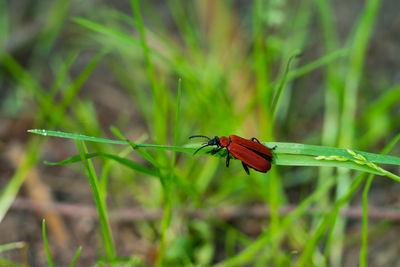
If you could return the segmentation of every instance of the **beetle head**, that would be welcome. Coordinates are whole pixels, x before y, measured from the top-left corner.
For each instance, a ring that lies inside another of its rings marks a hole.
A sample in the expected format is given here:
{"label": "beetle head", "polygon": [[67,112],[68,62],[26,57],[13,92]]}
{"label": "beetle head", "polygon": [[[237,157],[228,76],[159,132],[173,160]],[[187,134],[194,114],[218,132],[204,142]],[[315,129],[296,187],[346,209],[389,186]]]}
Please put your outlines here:
{"label": "beetle head", "polygon": [[203,143],[201,147],[196,150],[193,155],[195,154],[202,149],[208,146],[212,146],[217,145],[215,146],[220,147],[220,141],[218,136],[216,136],[212,139],[206,136],[200,135],[192,135],[194,136],[190,136],[189,139],[194,138],[200,137],[201,138],[205,138],[209,141],[207,143]]}

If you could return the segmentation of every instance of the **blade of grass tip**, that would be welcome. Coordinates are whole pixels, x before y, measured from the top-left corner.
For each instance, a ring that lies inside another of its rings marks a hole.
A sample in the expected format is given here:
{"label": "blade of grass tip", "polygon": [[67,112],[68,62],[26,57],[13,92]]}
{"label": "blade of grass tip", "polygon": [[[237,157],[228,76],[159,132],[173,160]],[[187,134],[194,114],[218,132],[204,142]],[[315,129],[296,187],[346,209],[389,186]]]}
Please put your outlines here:
{"label": "blade of grass tip", "polygon": [[42,221],[42,230],[43,240],[45,248],[48,261],[49,266],[54,267],[53,259],[52,259],[50,251],[48,244],[46,231],[45,220],[44,218]]}
{"label": "blade of grass tip", "polygon": [[278,103],[285,84],[286,84],[287,77],[290,69],[290,66],[293,60],[294,59],[299,56],[301,55],[299,54],[301,53],[297,52],[290,57],[288,61],[283,75],[276,89],[274,90],[275,94],[271,105],[272,117],[274,119],[278,107]]}
{"label": "blade of grass tip", "polygon": [[96,53],[96,54],[85,67],[83,70],[74,81],[68,89],[61,102],[57,107],[58,107],[58,109],[64,110],[68,107],[71,102],[75,97],[79,90],[82,86],[87,80],[99,63],[108,52],[108,48],[105,48]]}
{"label": "blade of grass tip", "polygon": [[75,254],[75,255],[70,265],[70,267],[74,267],[77,260],[81,252],[82,248],[82,246],[80,246]]}
{"label": "blade of grass tip", "polygon": [[[63,60],[61,64],[61,67],[55,67],[53,68],[58,69],[56,76],[54,80],[50,86],[49,93],[45,99],[49,99],[46,101],[52,101],[57,93],[62,84],[68,75],[70,70],[72,66],[76,61],[79,55],[79,51],[73,51],[68,54],[68,55],[65,61]],[[58,61],[54,64],[56,65],[60,65]]]}
{"label": "blade of grass tip", "polygon": [[[139,148],[149,148],[161,150],[176,150],[180,152],[192,153],[196,148],[188,147],[178,147],[161,145],[147,144],[137,144],[130,141],[125,138],[121,138],[125,141],[93,137],[80,134],[66,133],[67,132],[56,131],[41,129],[31,129],[26,131],[28,132],[45,136],[50,136],[78,140],[94,142],[122,145],[129,145],[134,146],[136,151]],[[144,150],[140,150],[143,152]]]}
{"label": "blade of grass tip", "polygon": [[[179,78],[178,82],[178,86],[177,105],[175,118],[174,133],[174,141],[173,146],[175,146],[177,145],[178,135],[179,116],[180,112],[181,96],[181,78]],[[176,158],[176,152],[175,150],[173,151],[172,166],[176,165],[175,164]]]}
{"label": "blade of grass tip", "polygon": [[82,161],[91,186],[95,202],[98,212],[99,220],[100,222],[102,235],[107,255],[111,259],[115,258],[115,248],[110,227],[106,206],[103,200],[104,198],[100,194],[100,190],[98,182],[94,168],[92,163],[90,159],[85,159],[85,153],[88,153],[84,141],[76,140],[76,144],[79,152],[81,156]]}
{"label": "blade of grass tip", "polygon": [[125,141],[115,140],[106,139],[102,138],[98,138],[90,136],[88,136],[80,134],[75,134],[58,131],[54,131],[42,129],[30,129],[32,130],[28,130],[28,132],[45,136],[50,136],[64,138],[77,140],[95,142],[106,143],[111,144],[128,145],[129,143]]}
{"label": "blade of grass tip", "polygon": [[[363,210],[362,219],[362,242],[360,252],[360,267],[366,267],[367,265],[368,239],[368,193],[373,180],[374,175],[370,174],[372,175],[369,175],[368,179],[365,185],[362,197],[362,206]],[[400,139],[400,134],[397,134],[391,141],[382,151],[381,153],[384,154],[388,153]]]}

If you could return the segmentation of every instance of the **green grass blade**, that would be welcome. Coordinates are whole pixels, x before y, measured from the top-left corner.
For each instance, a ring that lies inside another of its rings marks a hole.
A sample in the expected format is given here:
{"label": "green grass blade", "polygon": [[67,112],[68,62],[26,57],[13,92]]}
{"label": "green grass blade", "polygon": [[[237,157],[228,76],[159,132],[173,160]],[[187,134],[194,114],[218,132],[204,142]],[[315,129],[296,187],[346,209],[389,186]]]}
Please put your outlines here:
{"label": "green grass blade", "polygon": [[[309,145],[296,143],[291,143],[275,142],[273,143],[263,143],[271,148],[273,145],[277,145],[276,153],[300,154],[317,156],[322,155],[326,156],[333,155],[341,156],[345,157],[350,156],[346,149],[324,146]],[[383,164],[389,164],[400,165],[400,158],[398,157],[384,155],[366,152],[361,151],[352,149],[355,152],[365,157],[369,161],[376,163]]]}
{"label": "green grass blade", "polygon": [[368,237],[368,193],[372,183],[373,179],[373,175],[371,174],[366,181],[362,196],[362,207],[363,211],[362,216],[362,241],[360,253],[360,267],[366,267],[367,265],[367,259]]}
{"label": "green grass blade", "polygon": [[72,261],[70,265],[70,267],[74,267],[77,260],[81,252],[82,248],[82,246],[80,246],[77,251],[75,255],[73,260]]}
{"label": "green grass blade", "polygon": [[42,228],[43,240],[45,248],[48,261],[49,266],[54,267],[53,259],[52,259],[48,243],[47,238],[45,223],[45,219],[43,219],[42,224]]}
{"label": "green grass blade", "polygon": [[326,65],[339,58],[347,56],[350,52],[350,48],[346,48],[338,50],[337,50],[330,53],[314,61],[297,68],[297,69],[290,70],[288,74],[286,79],[287,81],[288,82],[299,77],[303,76],[308,73],[321,67]]}
{"label": "green grass blade", "polygon": [[[181,82],[182,82],[181,78],[179,78],[178,83],[178,89],[177,102],[175,118],[174,133],[174,141],[173,146],[177,146],[178,136],[179,115],[180,111],[181,99]],[[176,165],[175,164],[176,158],[176,150],[173,151],[172,166]]]}
{"label": "green grass blade", "polygon": [[102,235],[105,248],[108,258],[115,259],[115,248],[110,227],[109,222],[109,218],[106,206],[103,196],[100,195],[100,190],[98,182],[93,165],[90,159],[86,159],[84,155],[88,153],[84,141],[81,141],[81,145],[76,139],[77,147],[79,152],[87,175],[92,189],[94,198],[98,212]]}
{"label": "green grass blade", "polygon": [[116,40],[122,41],[138,47],[140,46],[140,42],[129,35],[110,28],[103,25],[86,19],[80,18],[74,18],[73,21],[85,27],[94,31],[102,34],[106,36],[111,37],[111,39]]}
{"label": "green grass blade", "polygon": [[34,138],[29,145],[28,152],[26,157],[16,171],[12,177],[9,183],[1,190],[0,197],[0,223],[1,223],[8,210],[12,204],[21,186],[24,181],[27,174],[32,165],[36,162],[37,156],[37,150],[31,149],[37,147],[38,139]]}
{"label": "green grass blade", "polygon": [[[363,191],[362,200],[363,213],[362,216],[362,241],[360,253],[360,267],[366,267],[367,265],[368,239],[368,193],[373,180],[373,175],[370,175],[366,183]],[[396,135],[391,141],[382,151],[383,155],[389,152],[400,139],[400,134]]]}
{"label": "green grass blade", "polygon": [[38,129],[31,129],[33,130],[28,130],[28,132],[45,136],[51,136],[63,138],[74,139],[84,141],[96,142],[112,144],[127,145],[128,145],[128,142],[124,141],[117,140],[113,140],[88,136],[83,135],[79,134],[75,134],[67,133],[59,131],[53,131]]}
{"label": "green grass blade", "polygon": [[0,245],[0,253],[11,250],[15,249],[19,249],[25,247],[27,244],[25,242],[21,242],[21,241],[19,242],[14,242],[6,244],[4,244]]}
{"label": "green grass blade", "polygon": [[71,102],[75,97],[78,92],[78,90],[82,88],[82,86],[87,80],[107,52],[107,51],[108,50],[104,49],[100,51],[89,61],[89,62],[78,76],[74,81],[72,85],[68,88],[66,93],[59,106],[61,109],[65,110]]}
{"label": "green grass blade", "polygon": [[281,94],[286,83],[288,74],[290,69],[291,62],[300,54],[297,52],[290,57],[288,61],[284,72],[276,89],[274,90],[275,94],[271,105],[272,117],[275,118],[276,110],[277,112],[279,100],[281,96]]}
{"label": "green grass blade", "polygon": [[[85,153],[84,155],[85,159],[88,159],[96,157],[103,157],[111,159],[121,164],[139,172],[152,176],[157,176],[156,172],[142,165],[125,158],[120,157],[115,155],[101,152],[96,152],[92,153]],[[52,165],[64,165],[72,163],[80,162],[82,159],[80,153],[79,155],[75,155],[69,158],[62,161],[56,162],[51,162],[45,161],[45,164]]]}
{"label": "green grass blade", "polygon": [[30,73],[21,66],[17,60],[0,47],[0,60],[1,64],[6,70],[10,72],[14,79],[19,82],[21,86],[22,86],[31,92],[35,98],[41,105],[45,106],[49,106],[49,103],[46,102],[44,98],[45,93],[43,88],[39,82],[33,77],[31,73]]}
{"label": "green grass blade", "polygon": [[[277,155],[276,163],[280,165],[288,164],[295,165],[297,159],[306,160],[307,164],[299,162],[301,166],[332,166],[331,163],[320,163],[314,162],[315,165],[308,165],[311,159],[303,157],[295,158],[291,162],[284,154],[316,156],[332,156],[349,157],[349,153],[346,149],[323,146],[310,145],[295,143],[273,142],[262,142],[269,147],[278,146],[274,151]],[[45,136],[49,136],[95,142],[124,145],[130,145],[129,141],[113,140],[88,136],[79,134],[74,134],[57,131],[44,130],[40,129],[35,129],[31,130],[28,130],[28,132]],[[355,150],[352,151],[365,157],[369,161],[374,163],[400,165],[400,158],[398,157],[377,154]],[[187,153],[193,153],[201,144],[192,144],[181,147],[146,144],[138,144],[130,142],[136,148],[149,148],[163,150],[174,150]],[[224,156],[224,151],[216,154],[217,155]],[[199,154],[206,154],[206,151],[199,151]]]}
{"label": "green grass blade", "polygon": [[141,151],[140,147],[146,147],[141,145],[143,144],[137,144],[132,142],[123,136],[116,127],[111,127],[111,129],[115,135],[124,140],[131,146],[134,151],[135,151],[141,156],[145,159],[151,164],[158,170],[162,168],[160,165],[148,151],[142,150]]}

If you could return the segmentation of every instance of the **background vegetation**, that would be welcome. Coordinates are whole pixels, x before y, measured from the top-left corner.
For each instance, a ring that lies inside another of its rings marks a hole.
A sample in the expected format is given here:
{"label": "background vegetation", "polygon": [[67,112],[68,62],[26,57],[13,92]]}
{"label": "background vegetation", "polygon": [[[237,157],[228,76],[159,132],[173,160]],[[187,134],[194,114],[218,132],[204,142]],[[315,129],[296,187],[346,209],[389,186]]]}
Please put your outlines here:
{"label": "background vegetation", "polygon": [[[66,265],[76,260],[75,266],[107,265],[111,262],[118,266],[188,266],[192,265],[243,266],[367,266],[394,266],[399,264],[396,221],[400,220],[397,212],[400,186],[391,179],[371,176],[345,168],[290,166],[276,166],[266,175],[252,171],[248,177],[237,160],[227,170],[223,159],[158,150],[98,143],[86,143],[29,134],[27,129],[40,128],[117,139],[125,137],[136,143],[183,146],[189,142],[188,136],[195,134],[211,136],[236,134],[270,142],[278,141],[356,149],[369,152],[399,154],[398,137],[400,122],[400,88],[397,68],[400,61],[398,2],[377,0],[359,1],[308,0],[302,1],[269,0],[239,1],[73,1],[58,0],[54,1],[0,1],[0,74],[1,94],[0,153],[0,244],[0,266],[25,266]],[[83,162],[60,166],[44,165],[43,161],[61,161],[74,155]],[[93,162],[84,158],[87,152],[97,153]],[[386,169],[398,174],[399,167],[387,165]]]}

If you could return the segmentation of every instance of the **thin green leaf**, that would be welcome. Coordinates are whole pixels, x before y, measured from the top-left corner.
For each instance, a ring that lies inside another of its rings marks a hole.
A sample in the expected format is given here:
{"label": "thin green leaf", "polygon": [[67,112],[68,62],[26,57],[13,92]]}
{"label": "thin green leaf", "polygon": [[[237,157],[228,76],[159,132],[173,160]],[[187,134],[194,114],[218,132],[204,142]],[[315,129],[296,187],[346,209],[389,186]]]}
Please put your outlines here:
{"label": "thin green leaf", "polygon": [[[326,156],[335,155],[339,156],[348,157],[349,155],[346,149],[324,146],[308,145],[296,143],[288,143],[278,142],[270,143],[266,142],[268,143],[263,143],[269,147],[275,145],[277,146],[276,153],[300,154],[317,156],[322,155]],[[390,156],[359,151],[353,149],[353,151],[365,157],[368,161],[381,164],[387,164],[400,165],[400,158],[398,157]]]}
{"label": "thin green leaf", "polygon": [[[360,266],[363,267],[367,266],[367,262],[368,242],[368,193],[373,180],[373,175],[369,175],[363,191],[362,200],[363,213],[362,216],[362,240],[360,252]],[[382,150],[382,154],[385,154],[389,152],[400,139],[400,134],[398,134],[398,135],[394,137],[388,145]]]}
{"label": "thin green leaf", "polygon": [[113,140],[101,138],[92,137],[79,134],[75,134],[62,132],[58,131],[53,131],[38,129],[31,129],[33,130],[28,130],[28,132],[45,136],[51,136],[65,138],[78,140],[85,141],[96,142],[114,144],[124,145],[128,145],[128,142],[124,141],[117,140]]}
{"label": "thin green leaf", "polygon": [[[105,157],[113,160],[116,161],[121,164],[139,172],[153,176],[157,176],[156,172],[142,165],[125,158],[120,157],[115,155],[101,152],[96,152],[92,153],[85,153],[84,155],[85,159],[87,159],[102,156],[100,157]],[[52,165],[64,165],[68,164],[82,161],[80,153],[79,155],[75,155],[67,159],[57,162],[51,162],[45,161],[45,164]]]}
{"label": "thin green leaf", "polygon": [[110,37],[113,37],[110,39],[115,39],[126,42],[133,45],[138,46],[140,46],[140,42],[129,35],[118,31],[108,27],[106,27],[103,25],[86,19],[75,17],[77,18],[73,18],[73,21],[87,28]]}
{"label": "thin green leaf", "polygon": [[337,50],[330,53],[314,61],[300,67],[296,69],[290,71],[287,76],[287,80],[288,82],[294,79],[304,75],[312,71],[329,63],[338,58],[346,56],[349,54],[350,50],[349,48],[345,48],[343,49]]}
{"label": "thin green leaf", "polygon": [[139,145],[129,140],[121,134],[119,130],[115,127],[111,127],[111,129],[115,135],[116,135],[127,142],[132,148],[135,151],[145,159],[157,169],[161,169],[162,167],[154,158],[148,151],[143,150],[139,149],[141,145]]}
{"label": "thin green leaf", "polygon": [[77,251],[75,255],[73,260],[72,261],[70,265],[70,267],[74,267],[77,260],[81,252],[82,248],[82,246],[80,246]]}
{"label": "thin green leaf", "polygon": [[297,52],[291,56],[288,61],[284,72],[282,78],[281,78],[279,83],[274,91],[275,91],[275,95],[274,97],[271,105],[272,117],[275,118],[275,116],[278,106],[279,100],[285,84],[286,84],[287,77],[289,72],[291,63],[293,59],[297,57],[299,54],[299,52]]}
{"label": "thin green leaf", "polygon": [[46,231],[45,220],[44,218],[42,221],[42,228],[43,240],[45,248],[48,261],[49,265],[49,266],[54,267],[54,264],[51,255],[50,250],[48,244]]}
{"label": "thin green leaf", "polygon": [[[175,146],[177,145],[178,135],[179,116],[181,100],[181,82],[182,82],[181,78],[179,78],[178,83],[178,87],[177,104],[175,117],[174,134],[174,141],[173,145]],[[176,159],[176,152],[174,149],[172,161],[172,167],[175,163]]]}
{"label": "thin green leaf", "polygon": [[94,198],[98,212],[99,218],[103,240],[106,251],[109,258],[115,258],[115,248],[112,236],[111,228],[110,227],[106,205],[104,202],[104,198],[100,194],[100,190],[97,177],[92,163],[90,159],[85,159],[85,154],[87,154],[87,149],[83,140],[80,145],[77,139],[76,141],[77,147],[81,157],[87,175],[92,189]]}
{"label": "thin green leaf", "polygon": [[11,250],[15,249],[19,249],[25,247],[26,245],[26,243],[21,241],[19,242],[14,242],[6,244],[4,244],[0,245],[0,253]]}

